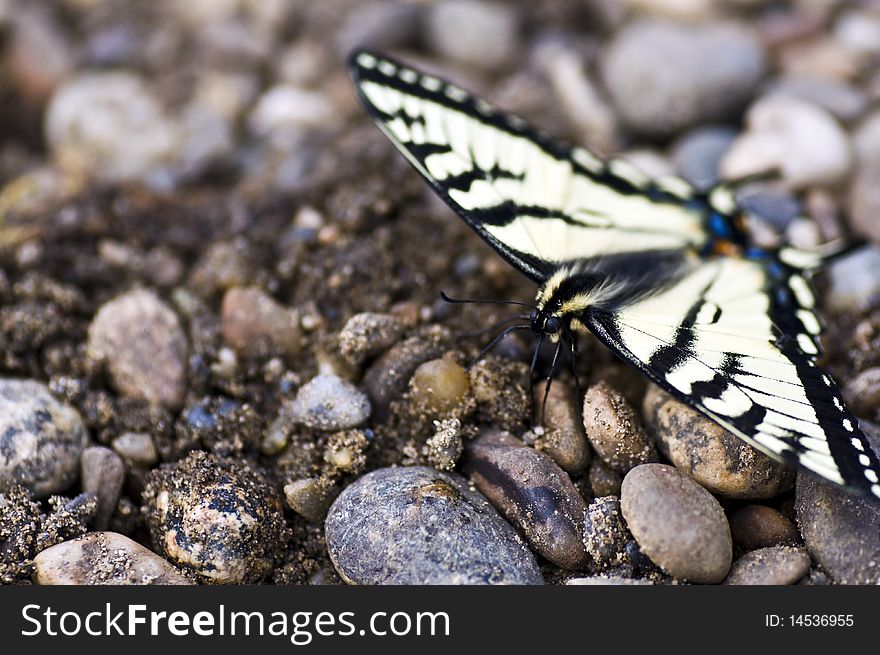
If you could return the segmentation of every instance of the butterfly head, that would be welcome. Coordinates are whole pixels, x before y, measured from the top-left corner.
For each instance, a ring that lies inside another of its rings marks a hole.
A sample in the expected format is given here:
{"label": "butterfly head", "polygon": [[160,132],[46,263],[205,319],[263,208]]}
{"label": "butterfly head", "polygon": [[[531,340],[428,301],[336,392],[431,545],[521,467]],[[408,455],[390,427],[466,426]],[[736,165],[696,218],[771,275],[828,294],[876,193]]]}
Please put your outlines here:
{"label": "butterfly head", "polygon": [[532,330],[534,334],[543,336],[552,342],[558,341],[560,334],[565,326],[564,317],[556,313],[550,312],[540,308],[535,308],[530,315],[530,321]]}

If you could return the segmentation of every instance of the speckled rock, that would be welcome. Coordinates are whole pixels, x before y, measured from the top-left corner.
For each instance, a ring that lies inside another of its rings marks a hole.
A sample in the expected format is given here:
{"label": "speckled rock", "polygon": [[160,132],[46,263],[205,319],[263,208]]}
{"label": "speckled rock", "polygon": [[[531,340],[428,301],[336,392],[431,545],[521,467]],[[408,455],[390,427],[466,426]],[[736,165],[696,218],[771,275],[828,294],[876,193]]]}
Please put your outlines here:
{"label": "speckled rock", "polygon": [[804,474],[799,474],[796,490],[797,520],[807,548],[815,560],[835,582],[843,584],[880,584],[880,505],[875,498],[864,498],[853,495]]}
{"label": "speckled rock", "polygon": [[647,425],[654,435],[661,451],[673,464],[711,491],[730,498],[749,499],[771,498],[791,488],[795,475],[790,469],[762,454],[716,423],[684,405],[652,384],[645,398],[644,411]]}
{"label": "speckled rock", "polygon": [[288,504],[292,509],[308,521],[316,523],[323,521],[332,502],[339,493],[339,489],[332,481],[325,478],[305,478],[293,481],[285,485],[283,490]]}
{"label": "speckled rock", "polygon": [[427,39],[434,51],[446,58],[461,64],[489,70],[504,66],[515,60],[519,43],[519,28],[517,14],[505,3],[480,0],[449,0],[432,6],[427,21]]}
{"label": "speckled rock", "polygon": [[880,367],[871,367],[856,374],[844,386],[842,394],[850,410],[858,416],[870,416],[880,405]]}
{"label": "speckled rock", "polygon": [[366,452],[372,439],[372,432],[352,429],[334,433],[329,436],[323,454],[323,460],[331,469],[331,475],[355,475],[361,473],[366,465]]}
{"label": "speckled rock", "polygon": [[765,70],[764,54],[756,37],[747,27],[734,24],[684,26],[662,21],[637,21],[620,30],[603,53],[601,72],[610,96],[620,115],[634,130],[654,135],[668,135],[699,122],[725,118],[748,101]]}
{"label": "speckled rock", "polygon": [[607,496],[594,499],[588,508],[585,519],[584,544],[595,566],[602,570],[621,564],[626,558],[626,544],[632,538],[623,518],[619,497],[615,496]]}
{"label": "speckled rock", "polygon": [[880,296],[880,247],[873,245],[858,250],[846,256],[835,260],[827,268],[830,285],[824,299],[829,308],[837,312],[856,311],[870,305],[872,301]]}
{"label": "speckled rock", "polygon": [[716,583],[722,581],[728,573],[732,558],[732,545],[729,527],[723,510],[717,500],[707,491],[691,479],[671,466],[660,464],[645,464],[632,469],[624,479],[622,487],[621,508],[626,522],[642,551],[658,566],[673,577],[697,583]]}
{"label": "speckled rock", "polygon": [[146,433],[125,432],[114,439],[112,443],[113,450],[124,459],[135,465],[147,467],[151,466],[159,461],[159,454],[154,441],[151,435]]}
{"label": "speckled rock", "polygon": [[796,548],[788,546],[778,546],[758,549],[751,551],[734,562],[727,577],[723,583],[727,585],[788,585],[795,584],[809,572],[811,561],[809,554],[801,548]]}
{"label": "speckled rock", "polygon": [[348,320],[339,333],[340,352],[351,364],[360,365],[364,360],[382,353],[398,341],[402,334],[404,326],[402,321],[397,317],[392,315],[366,312],[357,314]]}
{"label": "speckled rock", "polygon": [[177,315],[152,291],[137,289],[126,293],[102,305],[89,327],[88,354],[93,360],[104,363],[116,388],[121,394],[137,398],[172,409],[177,409],[182,405],[187,386],[186,373],[188,342]]}
{"label": "speckled rock", "polygon": [[[543,402],[546,382],[541,382],[534,387],[535,415],[543,418],[543,430],[535,441],[535,448],[551,457],[563,470],[573,475],[581,472],[590,464],[591,454],[577,408],[577,403],[571,390],[557,379],[551,386],[545,406]],[[543,407],[543,417],[541,411]]]}
{"label": "speckled rock", "polygon": [[277,354],[293,357],[301,351],[301,339],[300,318],[298,312],[283,306],[259,288],[230,288],[224,295],[221,310],[221,331],[226,343],[240,353],[253,356],[263,356]]}
{"label": "speckled rock", "polygon": [[565,472],[547,456],[528,447],[507,432],[489,432],[468,443],[464,469],[476,486],[505,517],[523,533],[535,551],[559,566],[569,569],[583,568],[589,560],[583,543],[584,521],[587,505]]}
{"label": "speckled rock", "polygon": [[741,549],[746,551],[775,546],[790,545],[796,545],[800,543],[801,539],[796,527],[788,518],[773,508],[762,505],[746,505],[734,511],[729,517],[731,533],[734,544]]}
{"label": "speckled rock", "polygon": [[521,431],[530,420],[529,389],[525,386],[527,373],[526,365],[520,362],[489,356],[472,366],[469,371],[473,395],[477,402],[478,416],[485,422],[511,432]]}
{"label": "speckled rock", "polygon": [[344,580],[351,584],[542,584],[543,580],[534,557],[514,530],[479,493],[471,490],[467,482],[458,475],[441,473],[426,467],[378,469],[360,478],[344,490],[331,507],[325,523],[327,546],[334,565]]}
{"label": "speckled rock", "polygon": [[640,464],[658,461],[658,455],[655,446],[646,436],[636,412],[623,396],[604,382],[600,382],[589,388],[584,398],[583,413],[584,428],[589,441],[600,458],[613,469],[625,472]]}
{"label": "speckled rock", "polygon": [[195,450],[183,461],[156,469],[152,472],[143,495],[145,513],[152,543],[158,551],[182,568],[191,571],[204,582],[222,584],[252,583],[261,580],[270,572],[287,539],[287,530],[282,512],[282,500],[261,475],[244,463],[220,459]]}
{"label": "speckled rock", "polygon": [[798,189],[815,184],[834,184],[846,177],[850,171],[853,163],[852,151],[847,134],[827,111],[804,100],[778,95],[771,95],[761,99],[750,108],[747,115],[747,130],[740,136],[727,153],[721,163],[722,174],[725,178],[736,179],[777,169],[790,188]]}
{"label": "speckled rock", "polygon": [[36,381],[0,378],[0,484],[21,484],[39,497],[44,497],[64,491],[78,478],[80,454],[88,443],[88,434],[77,411],[55,400],[45,385]]}
{"label": "speckled rock", "polygon": [[352,384],[332,374],[320,374],[301,387],[294,400],[289,403],[290,416],[293,421],[307,427],[328,431],[343,430],[359,426],[369,418],[371,409],[369,400],[365,394]]}
{"label": "speckled rock", "polygon": [[598,458],[593,458],[588,469],[588,478],[594,497],[611,496],[609,495],[619,496],[623,477],[621,473],[607,466]]}
{"label": "speckled rock", "polygon": [[121,458],[114,452],[106,447],[94,446],[85,449],[81,456],[81,485],[84,492],[94,494],[97,500],[97,509],[93,522],[95,530],[106,530],[115,509],[121,493],[125,472],[125,467]]}
{"label": "speckled rock", "polygon": [[169,562],[124,535],[112,532],[94,532],[77,539],[63,542],[40,552],[34,560],[35,572],[34,581],[41,585],[188,585],[193,584]]}
{"label": "speckled rock", "polygon": [[426,441],[427,461],[433,467],[442,471],[449,471],[453,470],[463,451],[464,447],[461,432],[462,425],[460,420],[456,418],[435,421],[436,432]]}

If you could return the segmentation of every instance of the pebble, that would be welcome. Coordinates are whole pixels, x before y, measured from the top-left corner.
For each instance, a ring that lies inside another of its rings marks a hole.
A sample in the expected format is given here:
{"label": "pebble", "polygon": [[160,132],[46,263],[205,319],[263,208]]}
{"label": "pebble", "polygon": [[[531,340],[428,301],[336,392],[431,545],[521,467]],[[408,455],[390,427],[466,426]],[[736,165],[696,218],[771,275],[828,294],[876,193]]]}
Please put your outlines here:
{"label": "pebble", "polygon": [[744,551],[748,551],[775,546],[796,545],[801,542],[800,534],[794,524],[785,516],[776,510],[768,506],[751,504],[741,507],[733,512],[729,517],[731,534],[734,544]]}
{"label": "pebble", "polygon": [[646,436],[635,410],[621,394],[602,381],[589,388],[584,398],[583,419],[586,435],[597,454],[611,468],[624,473],[640,464],[658,461],[658,454],[654,445]]}
{"label": "pebble", "polygon": [[133,432],[126,432],[113,439],[112,446],[113,450],[125,460],[139,466],[149,467],[158,462],[159,458],[159,453],[151,435],[147,433]]}
{"label": "pebble", "polygon": [[282,305],[259,288],[254,287],[242,288],[235,287],[228,290],[223,297],[221,312],[221,332],[226,343],[242,355],[256,357],[265,357],[275,354],[280,354],[292,358],[301,352],[301,333],[299,313]]}
{"label": "pebble", "polygon": [[835,582],[842,584],[880,585],[880,505],[875,498],[859,497],[817,480],[806,474],[799,474],[796,489],[796,504],[797,520],[807,548],[814,559]]}
{"label": "pebble", "polygon": [[508,67],[515,61],[520,44],[518,18],[514,9],[504,3],[479,0],[450,0],[431,5],[426,24],[426,39],[431,48],[439,55],[465,67],[492,70]]}
{"label": "pebble", "polygon": [[339,112],[329,97],[322,92],[301,88],[288,84],[278,84],[266,90],[257,101],[249,117],[249,128],[255,136],[266,139],[275,145],[282,146],[292,143],[306,131],[313,131],[333,125],[339,121]]}
{"label": "pebble", "polygon": [[93,446],[85,449],[81,456],[81,483],[83,492],[94,494],[97,500],[97,509],[93,521],[94,528],[99,531],[107,529],[120,497],[125,476],[125,466],[119,455],[107,448],[99,446]]}
{"label": "pebble", "polygon": [[416,36],[423,17],[423,6],[406,3],[392,3],[371,1],[358,3],[345,12],[344,19],[335,36],[336,50],[346,57],[353,49],[366,47],[377,50],[384,51],[405,46]]}
{"label": "pebble", "polygon": [[433,328],[423,333],[415,335],[397,343],[375,360],[366,371],[363,380],[364,387],[371,401],[377,418],[381,420],[386,416],[391,401],[399,397],[404,391],[414,371],[421,363],[440,356],[444,352],[443,343],[451,336],[445,328]]}
{"label": "pebble", "polygon": [[364,430],[346,430],[329,435],[323,455],[323,461],[331,467],[333,475],[352,475],[361,473],[366,465],[366,451],[370,444],[372,437],[372,433]]}
{"label": "pebble", "polygon": [[461,455],[464,447],[461,435],[461,421],[456,418],[435,421],[436,432],[426,441],[427,460],[432,467],[442,471],[452,471]]}
{"label": "pebble", "polygon": [[37,381],[0,378],[0,485],[19,483],[41,498],[63,492],[78,478],[81,453],[88,443],[88,434],[78,412],[73,408],[54,399],[45,385]]}
{"label": "pebble", "polygon": [[732,544],[728,523],[721,505],[709,492],[677,469],[663,464],[645,464],[632,469],[626,476],[622,484],[621,507],[626,522],[641,549],[656,565],[675,578],[697,583],[719,583],[727,576],[732,560]]}
{"label": "pebble", "polygon": [[843,180],[850,172],[853,162],[852,149],[847,134],[833,117],[821,107],[801,99],[779,95],[772,95],[764,97],[750,107],[746,119],[746,130],[734,143],[721,162],[721,171],[724,178],[735,179],[777,170],[790,189],[801,189],[811,185],[834,184]]}
{"label": "pebble", "polygon": [[[564,470],[573,475],[583,472],[590,463],[591,454],[577,408],[576,401],[572,392],[562,381],[554,380],[548,395],[542,418],[544,430],[537,438],[534,445],[537,450],[546,454]],[[540,417],[546,382],[535,385],[534,391],[535,415]]]}
{"label": "pebble", "polygon": [[458,408],[467,401],[471,388],[468,372],[460,364],[449,358],[439,358],[422,363],[418,366],[409,382],[409,396],[414,404],[426,413],[437,416],[446,416]]}
{"label": "pebble", "polygon": [[523,429],[530,421],[531,407],[529,390],[525,385],[527,381],[527,368],[525,364],[507,359],[490,356],[473,365],[469,371],[473,394],[477,402],[478,417],[484,422],[510,432],[517,432]]}
{"label": "pebble", "polygon": [[697,188],[703,190],[709,189],[720,181],[719,168],[721,160],[736,138],[736,133],[732,128],[711,126],[697,128],[684,134],[673,146],[671,157],[677,169],[684,178]]}
{"label": "pebble", "polygon": [[325,431],[337,431],[356,427],[366,422],[370,416],[371,410],[369,398],[354,385],[332,374],[320,374],[299,389],[295,398],[288,405],[291,419],[300,425]]}
{"label": "pebble", "polygon": [[870,305],[880,294],[880,246],[872,245],[857,250],[847,256],[836,259],[827,267],[828,289],[824,296],[824,301],[830,310],[836,312],[856,312]]}
{"label": "pebble", "polygon": [[41,108],[54,91],[72,73],[76,56],[67,34],[48,12],[37,6],[23,6],[17,8],[11,18],[10,29],[3,29],[7,33],[4,51],[4,63],[5,75],[15,89],[34,106]]}
{"label": "pebble", "polygon": [[777,546],[757,549],[746,554],[734,562],[723,584],[728,585],[791,585],[796,583],[809,573],[811,562],[810,556],[804,549],[787,546]]}
{"label": "pebble", "polygon": [[152,542],[156,550],[182,568],[192,571],[201,581],[219,584],[243,584],[259,582],[269,574],[287,541],[288,535],[282,509],[282,500],[262,476],[245,463],[221,459],[195,450],[185,459],[152,471],[143,495],[146,520]]}
{"label": "pebble", "polygon": [[622,477],[621,473],[605,465],[603,461],[598,457],[592,459],[588,471],[588,478],[592,492],[595,497],[608,496],[619,496],[622,482]]}
{"label": "pebble", "polygon": [[701,122],[725,119],[750,99],[766,68],[764,54],[754,33],[744,26],[732,23],[719,25],[684,25],[659,21],[636,21],[620,30],[603,53],[600,68],[605,85],[620,116],[636,131],[656,136],[665,136]]}
{"label": "pebble", "polygon": [[325,524],[325,534],[330,557],[340,576],[350,584],[543,584],[543,579],[534,557],[514,530],[478,492],[472,490],[465,479],[455,474],[439,472],[427,467],[381,468],[361,477],[343,491],[330,508]]}
{"label": "pebble", "polygon": [[844,386],[842,394],[848,408],[858,416],[869,416],[875,412],[880,405],[880,367],[873,367],[861,371],[854,375]]}
{"label": "pebble", "polygon": [[568,476],[550,457],[526,446],[507,432],[489,432],[468,443],[464,469],[475,485],[504,516],[523,533],[533,550],[560,567],[568,569],[581,569],[590,561],[583,542],[585,514],[588,507]]}
{"label": "pebble", "polygon": [[857,169],[848,194],[849,221],[853,231],[875,243],[880,243],[880,222],[876,221],[880,207],[880,185],[876,184],[880,176],[880,158],[868,161]]}
{"label": "pebble", "polygon": [[737,197],[739,207],[750,215],[759,218],[773,230],[775,236],[786,231],[794,219],[803,216],[801,202],[790,193],[782,189],[767,187],[760,187],[756,189],[744,189]]}
{"label": "pebble", "polygon": [[68,80],[58,88],[50,100],[45,118],[45,135],[54,158],[62,168],[73,173],[84,174],[113,182],[147,179],[160,168],[167,165],[174,153],[179,137],[178,126],[166,116],[156,97],[141,78],[126,72],[83,73]]}
{"label": "pebble", "polygon": [[186,373],[188,350],[187,337],[175,312],[152,291],[137,288],[101,305],[88,330],[88,355],[94,360],[105,364],[113,384],[119,393],[174,410],[182,405],[187,388]]}
{"label": "pebble", "polygon": [[783,464],[776,462],[753,448],[739,438],[709,419],[676,400],[652,384],[644,400],[644,414],[648,428],[654,434],[661,451],[675,466],[712,492],[729,498],[757,499],[774,497],[791,488],[794,482],[795,473]]}
{"label": "pebble", "polygon": [[35,582],[40,585],[189,585],[194,584],[169,562],[126,536],[113,532],[92,532],[82,537],[55,545],[40,552],[34,560]]}
{"label": "pebble", "polygon": [[852,136],[853,140],[853,145],[857,159],[861,164],[875,163],[880,164],[880,110],[873,112],[858,124]]}
{"label": "pebble", "polygon": [[607,569],[622,564],[626,558],[626,546],[631,537],[630,533],[623,518],[619,496],[605,496],[594,499],[587,509],[585,518],[584,545],[594,564],[601,570]]}
{"label": "pebble", "polygon": [[401,320],[394,315],[368,312],[353,315],[343,327],[339,336],[339,344],[340,352],[345,359],[355,365],[359,365],[369,358],[379,355],[397,342],[402,335],[404,326]]}
{"label": "pebble", "polygon": [[285,485],[283,489],[288,505],[298,514],[310,522],[317,523],[323,521],[332,502],[340,491],[333,482],[325,478],[305,478],[296,480]]}
{"label": "pebble", "polygon": [[189,285],[203,298],[209,299],[234,287],[247,287],[255,276],[254,258],[248,242],[243,239],[236,240],[215,242],[208,246],[195,264],[189,278]]}
{"label": "pebble", "polygon": [[825,110],[837,119],[846,123],[852,122],[862,115],[868,107],[869,101],[865,94],[858,88],[843,81],[826,77],[799,75],[782,78],[770,86],[769,93],[800,99],[818,106]]}

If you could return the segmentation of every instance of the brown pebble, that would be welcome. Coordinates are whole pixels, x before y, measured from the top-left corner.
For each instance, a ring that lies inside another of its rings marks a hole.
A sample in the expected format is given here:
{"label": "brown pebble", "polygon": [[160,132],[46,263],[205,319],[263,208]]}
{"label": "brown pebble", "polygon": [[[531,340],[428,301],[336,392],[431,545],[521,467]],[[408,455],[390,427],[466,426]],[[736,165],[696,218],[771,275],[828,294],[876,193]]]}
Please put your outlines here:
{"label": "brown pebble", "polygon": [[354,315],[346,323],[340,332],[339,339],[340,354],[351,363],[357,365],[361,364],[364,360],[382,353],[398,341],[402,334],[404,325],[402,320],[394,315],[366,312]]}
{"label": "brown pebble", "polygon": [[588,478],[592,492],[595,497],[610,496],[619,496],[623,477],[619,472],[605,465],[603,461],[597,457],[591,461],[588,471]]}
{"label": "brown pebble", "polygon": [[283,490],[288,504],[292,509],[308,521],[314,523],[323,521],[331,504],[339,493],[339,488],[330,480],[323,478],[306,478],[293,481],[285,485]]}
{"label": "brown pebble", "polygon": [[746,442],[706,417],[673,398],[655,385],[651,385],[644,400],[644,413],[649,430],[654,434],[661,452],[677,467],[710,491],[729,498],[746,499],[761,499],[775,497],[793,487],[795,472],[751,447]]}
{"label": "brown pebble", "polygon": [[762,505],[746,505],[733,512],[729,518],[732,539],[737,546],[743,550],[748,551],[772,546],[793,545],[800,543],[800,536],[794,524],[782,514],[773,508]]}
{"label": "brown pebble", "polygon": [[850,379],[843,389],[842,394],[850,410],[859,416],[870,416],[880,405],[880,367],[874,367],[863,370]]}
{"label": "brown pebble", "polygon": [[810,555],[803,549],[787,546],[775,546],[754,550],[744,555],[732,564],[729,574],[722,584],[729,585],[793,585],[809,573],[811,563]]}
{"label": "brown pebble", "polygon": [[438,416],[445,415],[464,403],[471,386],[467,373],[461,365],[449,358],[440,358],[421,363],[415,371],[409,383],[413,400],[428,413]]}
{"label": "brown pebble", "polygon": [[500,429],[515,432],[522,430],[530,420],[531,408],[529,389],[525,386],[527,375],[527,367],[523,363],[501,358],[489,356],[472,366],[469,371],[473,394],[477,402],[478,414],[481,420]]}
{"label": "brown pebble", "polygon": [[93,523],[95,530],[106,530],[109,525],[121,493],[125,472],[125,467],[121,458],[114,452],[106,447],[94,446],[85,449],[81,456],[81,476],[82,488],[84,492],[94,494],[97,500],[97,508]]}
{"label": "brown pebble", "polygon": [[534,388],[535,415],[539,417],[543,405],[543,433],[539,435],[535,442],[536,449],[547,454],[564,470],[573,475],[582,472],[589,464],[591,454],[577,410],[576,400],[570,389],[557,379],[551,386],[545,406],[543,404],[546,382],[538,383]]}
{"label": "brown pebble", "polygon": [[240,353],[250,356],[266,356],[272,354],[278,354],[290,357],[296,356],[301,351],[301,330],[298,312],[285,307],[261,290],[255,287],[243,288],[236,287],[228,290],[224,295],[221,311],[221,330],[226,343]]}
{"label": "brown pebble", "polygon": [[583,419],[587,437],[599,456],[612,468],[625,473],[637,465],[658,461],[658,455],[654,444],[646,437],[635,411],[622,395],[602,381],[590,387],[586,394],[583,407]]}

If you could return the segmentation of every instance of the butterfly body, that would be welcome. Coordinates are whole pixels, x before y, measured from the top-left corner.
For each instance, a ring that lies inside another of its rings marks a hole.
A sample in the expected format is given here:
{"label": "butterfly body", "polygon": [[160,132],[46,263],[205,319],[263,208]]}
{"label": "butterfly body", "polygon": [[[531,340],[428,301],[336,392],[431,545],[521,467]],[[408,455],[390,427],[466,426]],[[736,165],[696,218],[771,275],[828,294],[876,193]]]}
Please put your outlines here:
{"label": "butterfly body", "polygon": [[820,324],[808,278],[823,256],[791,248],[763,249],[749,243],[732,189],[723,184],[703,193],[677,177],[650,179],[624,160],[603,160],[586,149],[564,144],[452,84],[375,53],[354,52],[349,67],[360,99],[379,127],[438,194],[469,225],[508,262],[540,286],[529,326],[539,340],[568,346],[574,355],[577,334],[589,333],[677,399],[698,410],[767,455],[803,469],[854,492],[880,497],[880,462],[830,376],[818,365]]}

